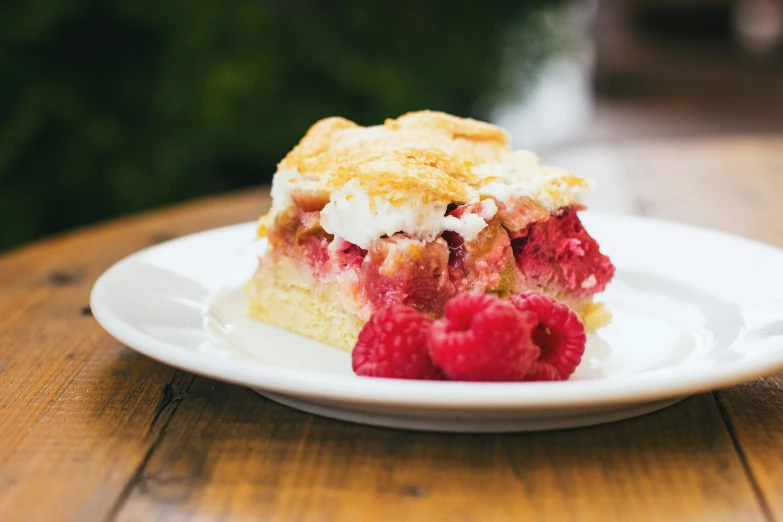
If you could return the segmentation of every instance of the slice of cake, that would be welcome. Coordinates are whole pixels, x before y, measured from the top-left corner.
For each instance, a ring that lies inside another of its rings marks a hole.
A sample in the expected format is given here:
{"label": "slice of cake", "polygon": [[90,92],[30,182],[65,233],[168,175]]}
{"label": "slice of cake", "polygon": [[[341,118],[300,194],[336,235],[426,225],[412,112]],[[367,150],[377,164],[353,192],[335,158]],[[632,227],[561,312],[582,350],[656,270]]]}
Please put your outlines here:
{"label": "slice of cake", "polygon": [[401,302],[435,318],[440,316],[448,299],[461,292],[490,292],[504,297],[530,290],[541,291],[570,306],[591,331],[609,321],[609,313],[593,298],[610,282],[615,268],[583,227],[577,214],[592,183],[561,169],[541,165],[534,153],[511,150],[506,132],[494,125],[437,112],[412,112],[378,126],[363,127],[340,117],[323,119],[312,126],[298,145],[280,163],[272,184],[272,209],[259,220],[258,236],[268,238],[267,248],[247,289],[250,315],[261,320],[350,351],[362,326],[380,308]]}

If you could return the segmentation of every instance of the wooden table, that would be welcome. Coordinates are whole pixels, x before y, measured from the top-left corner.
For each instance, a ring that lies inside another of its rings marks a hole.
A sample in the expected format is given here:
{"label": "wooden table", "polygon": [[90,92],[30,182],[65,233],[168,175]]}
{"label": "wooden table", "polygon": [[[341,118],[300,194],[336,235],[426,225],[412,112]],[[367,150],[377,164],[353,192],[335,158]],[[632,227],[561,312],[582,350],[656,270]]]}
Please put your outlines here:
{"label": "wooden table", "polygon": [[[355,425],[317,417],[283,407],[243,388],[187,374],[140,356],[107,335],[91,316],[87,298],[95,278],[112,263],[138,249],[183,234],[255,218],[270,202],[262,189],[190,203],[73,232],[0,256],[0,517],[1,521],[176,520],[426,520],[597,520],[783,520],[783,381],[779,375],[722,391],[697,395],[665,410],[636,419],[596,427],[548,433],[500,435],[454,435],[406,432]],[[593,207],[680,220],[715,227],[783,246],[783,136],[755,136],[669,143],[636,143],[572,150],[553,159],[601,178]]]}

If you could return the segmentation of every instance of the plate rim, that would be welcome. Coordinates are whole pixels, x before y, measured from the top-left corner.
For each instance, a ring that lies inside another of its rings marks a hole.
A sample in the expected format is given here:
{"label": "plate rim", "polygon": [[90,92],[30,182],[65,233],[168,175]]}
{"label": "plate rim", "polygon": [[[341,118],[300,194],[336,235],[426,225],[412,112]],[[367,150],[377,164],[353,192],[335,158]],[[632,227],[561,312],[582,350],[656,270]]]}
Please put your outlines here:
{"label": "plate rim", "polygon": [[[131,325],[103,304],[102,293],[113,277],[127,265],[155,250],[207,235],[225,233],[230,229],[255,227],[252,221],[197,232],[142,249],[116,262],[98,277],[91,290],[90,305],[95,319],[111,336],[135,351],[170,366],[219,380],[290,396],[364,404],[382,404],[386,406],[415,406],[421,408],[466,409],[543,409],[619,405],[660,400],[724,388],[783,370],[783,349],[726,367],[708,368],[685,372],[670,368],[663,373],[653,372],[608,380],[595,379],[557,382],[482,383],[388,379],[336,375],[281,367],[254,361],[227,360],[159,339]],[[676,228],[691,233],[704,234],[766,250],[771,254],[783,257],[783,250],[768,244],[726,232],[694,225],[652,218],[588,211],[589,218],[638,222]]]}

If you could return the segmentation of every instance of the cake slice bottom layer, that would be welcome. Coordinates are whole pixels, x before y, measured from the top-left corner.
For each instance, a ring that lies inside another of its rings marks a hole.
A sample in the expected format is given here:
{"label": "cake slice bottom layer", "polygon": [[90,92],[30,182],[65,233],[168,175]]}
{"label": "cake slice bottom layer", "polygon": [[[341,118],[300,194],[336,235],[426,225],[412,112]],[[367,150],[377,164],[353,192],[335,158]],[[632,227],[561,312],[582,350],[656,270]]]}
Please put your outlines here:
{"label": "cake slice bottom layer", "polygon": [[257,319],[348,351],[352,350],[364,322],[354,315],[347,312],[340,301],[337,283],[323,283],[315,285],[308,274],[302,273],[290,258],[283,257],[275,262],[263,262],[246,288],[248,299],[248,314]]}
{"label": "cake slice bottom layer", "polygon": [[[252,317],[273,325],[348,351],[353,349],[364,321],[346,309],[343,303],[338,283],[332,282],[314,282],[309,270],[287,257],[280,257],[274,261],[264,260],[246,288],[248,299],[248,314]],[[612,317],[602,303],[595,303],[592,297],[565,299],[558,297],[559,301],[564,302],[581,317],[587,332],[592,332],[608,323]]]}

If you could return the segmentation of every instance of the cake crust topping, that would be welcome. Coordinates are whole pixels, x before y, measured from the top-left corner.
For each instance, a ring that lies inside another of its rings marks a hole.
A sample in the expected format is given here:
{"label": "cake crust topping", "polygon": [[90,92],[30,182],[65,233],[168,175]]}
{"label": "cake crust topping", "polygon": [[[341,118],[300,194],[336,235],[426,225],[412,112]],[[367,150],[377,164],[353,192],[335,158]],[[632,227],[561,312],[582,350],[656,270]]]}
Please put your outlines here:
{"label": "cake crust topping", "polygon": [[[273,184],[273,207],[269,214],[261,219],[260,235],[280,212],[291,205],[295,194],[302,193],[327,202],[321,211],[321,224],[327,232],[365,248],[375,239],[398,232],[429,240],[454,226],[454,219],[446,219],[447,207],[492,199],[501,207],[524,199],[533,208],[550,211],[581,202],[592,188],[592,183],[565,170],[541,165],[537,156],[527,151],[513,151],[508,142],[508,135],[500,128],[491,124],[432,111],[418,111],[388,120],[382,125],[363,127],[343,118],[335,117],[323,119],[312,126],[297,146],[280,162]],[[479,233],[483,227],[472,226],[473,237]]]}

